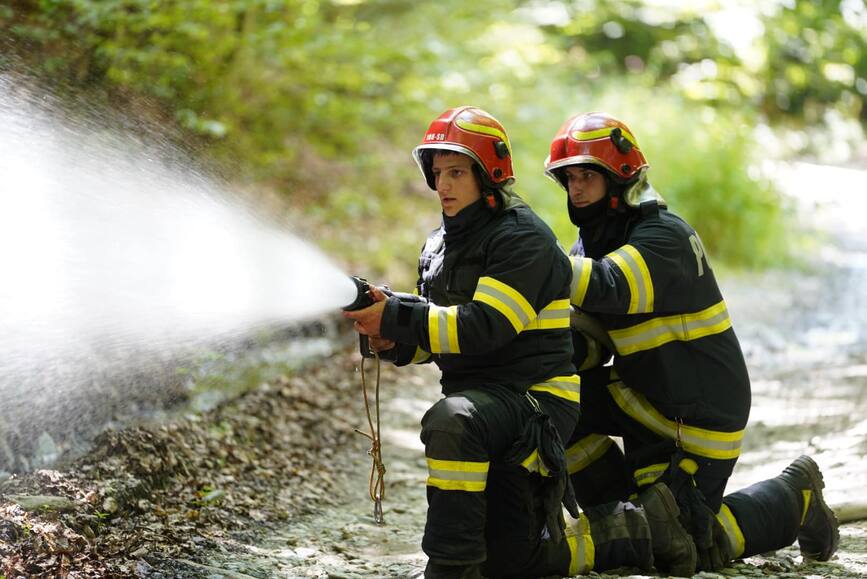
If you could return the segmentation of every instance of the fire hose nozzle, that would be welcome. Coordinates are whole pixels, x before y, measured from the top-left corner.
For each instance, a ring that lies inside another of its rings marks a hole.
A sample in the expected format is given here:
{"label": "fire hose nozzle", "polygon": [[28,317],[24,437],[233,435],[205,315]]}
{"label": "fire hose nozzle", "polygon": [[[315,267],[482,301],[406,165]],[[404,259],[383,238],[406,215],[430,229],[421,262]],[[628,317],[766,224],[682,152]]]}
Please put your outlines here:
{"label": "fire hose nozzle", "polygon": [[[376,302],[370,293],[370,284],[366,279],[356,276],[350,276],[351,281],[355,284],[357,292],[356,296],[353,302],[343,307],[343,311],[353,311],[360,310],[372,305]],[[368,336],[359,334],[359,350],[362,357],[369,358],[375,357],[373,353],[370,349]]]}
{"label": "fire hose nozzle", "polygon": [[362,309],[372,305],[376,302],[370,294],[370,284],[366,279],[356,276],[350,276],[350,280],[355,284],[357,292],[356,298],[349,304],[342,307],[343,310],[348,311],[353,311]]}

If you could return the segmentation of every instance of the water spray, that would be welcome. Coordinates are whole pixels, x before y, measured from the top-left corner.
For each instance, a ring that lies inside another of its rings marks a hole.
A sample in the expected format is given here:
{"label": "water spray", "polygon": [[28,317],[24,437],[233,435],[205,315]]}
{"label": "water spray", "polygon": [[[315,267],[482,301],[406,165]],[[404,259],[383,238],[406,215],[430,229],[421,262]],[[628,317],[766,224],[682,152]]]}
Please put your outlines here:
{"label": "water spray", "polygon": [[[22,79],[0,73],[0,293],[0,406],[0,472],[20,468],[27,453],[30,467],[45,465],[32,459],[33,441],[49,431],[45,457],[64,451],[63,437],[78,437],[91,410],[113,395],[118,406],[143,387],[135,372],[153,373],[191,352],[207,351],[216,345],[236,343],[253,333],[321,318],[355,297],[356,287],[320,251],[286,232],[285,227],[261,218],[218,180],[200,169],[182,151],[145,126],[131,128],[129,119],[112,119],[109,111],[68,111],[53,101],[51,95],[27,89]],[[115,415],[115,408],[103,412],[105,422]]]}

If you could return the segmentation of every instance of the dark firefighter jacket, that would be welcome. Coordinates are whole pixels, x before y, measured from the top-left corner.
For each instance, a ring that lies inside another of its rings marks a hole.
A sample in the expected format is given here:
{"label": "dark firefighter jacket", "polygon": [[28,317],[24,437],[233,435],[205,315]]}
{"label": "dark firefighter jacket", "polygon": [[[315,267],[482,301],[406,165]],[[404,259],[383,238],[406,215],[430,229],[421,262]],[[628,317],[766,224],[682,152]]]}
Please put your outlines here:
{"label": "dark firefighter jacket", "polygon": [[[610,388],[619,406],[634,418],[660,434],[679,435],[707,458],[736,459],[750,407],[750,384],[745,362],[724,301],[702,244],[694,229],[679,217],[654,203],[640,211],[629,209],[627,215],[608,216],[603,226],[619,231],[600,246],[597,233],[582,226],[581,239],[594,249],[587,256],[573,255],[571,303],[599,318],[616,347],[614,367],[627,388]],[[580,243],[571,252],[580,253]]]}
{"label": "dark firefighter jacket", "polygon": [[441,368],[443,392],[448,393],[489,384],[505,385],[520,393],[530,390],[547,392],[574,402],[580,401],[579,383],[571,359],[572,346],[569,328],[569,286],[571,271],[569,259],[550,230],[516,195],[504,192],[502,209],[493,214],[481,201],[467,207],[454,217],[444,217],[442,226],[428,237],[420,257],[417,290],[422,300],[412,304],[391,296],[387,301],[382,320],[381,335],[398,343],[395,354],[397,365],[431,360]]}

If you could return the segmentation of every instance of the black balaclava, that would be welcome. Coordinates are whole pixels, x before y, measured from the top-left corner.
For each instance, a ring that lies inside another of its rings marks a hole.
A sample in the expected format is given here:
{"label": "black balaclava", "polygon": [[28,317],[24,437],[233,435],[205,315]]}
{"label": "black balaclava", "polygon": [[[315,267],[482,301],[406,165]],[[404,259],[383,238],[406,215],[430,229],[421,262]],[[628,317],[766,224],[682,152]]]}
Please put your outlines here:
{"label": "black balaclava", "polygon": [[570,219],[573,224],[580,228],[588,226],[592,226],[604,218],[610,203],[610,199],[607,193],[604,197],[597,201],[584,207],[579,208],[574,206],[567,194],[567,206]]}
{"label": "black balaclava", "polygon": [[461,239],[468,235],[490,221],[495,216],[487,206],[483,193],[483,197],[465,207],[454,216],[450,217],[444,214],[442,215],[442,219],[444,231],[444,238],[447,243]]}
{"label": "black balaclava", "polygon": [[[591,165],[591,169],[601,173],[605,179],[606,193],[600,200],[581,208],[574,207],[567,193],[567,207],[571,222],[579,228],[579,233],[586,257],[598,259],[620,246],[624,243],[627,227],[632,218],[631,212],[627,210],[622,198],[622,193],[625,188],[624,184],[617,182],[605,171],[600,171],[598,167]],[[612,205],[612,198],[617,198],[616,202]]]}

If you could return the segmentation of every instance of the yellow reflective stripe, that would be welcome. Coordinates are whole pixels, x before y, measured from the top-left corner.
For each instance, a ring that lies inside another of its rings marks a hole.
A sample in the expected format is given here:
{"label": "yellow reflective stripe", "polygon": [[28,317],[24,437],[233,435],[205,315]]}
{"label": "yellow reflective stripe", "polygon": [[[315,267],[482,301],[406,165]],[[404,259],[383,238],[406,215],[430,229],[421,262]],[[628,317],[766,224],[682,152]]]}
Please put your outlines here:
{"label": "yellow reflective stripe", "polygon": [[417,347],[414,355],[411,361],[412,364],[422,363],[423,362],[430,358],[431,354],[420,347]]}
{"label": "yellow reflective stripe", "polygon": [[[567,542],[570,552],[569,576],[579,575],[584,573],[583,537],[567,536]],[[579,551],[579,543],[581,547]]]}
{"label": "yellow reflective stripe", "polygon": [[426,484],[443,490],[456,490],[472,492],[481,492],[485,490],[490,462],[452,461],[427,458],[429,475]]}
{"label": "yellow reflective stripe", "polygon": [[[742,430],[731,432],[714,431],[681,424],[679,428],[681,446],[687,451],[697,455],[720,460],[733,459],[739,457],[744,431]],[[621,382],[608,384],[608,389],[618,406],[628,415],[658,435],[674,440],[678,438],[678,424],[668,419],[652,406],[643,395],[627,387]]]}
{"label": "yellow reflective stripe", "polygon": [[[591,131],[580,131],[576,130],[571,133],[572,138],[579,141],[587,141],[605,137],[609,137],[612,131],[616,127],[605,127],[600,129],[596,129]],[[622,136],[632,143],[635,148],[638,148],[638,144],[634,136],[629,132],[620,127]]]}
{"label": "yellow reflective stripe", "polygon": [[809,508],[812,495],[812,490],[808,489],[802,490],[803,502],[803,510],[800,524],[803,525],[806,518],[807,514]]}
{"label": "yellow reflective stripe", "polygon": [[659,478],[668,467],[668,463],[657,463],[634,471],[634,478],[638,487],[640,487],[652,484]]}
{"label": "yellow reflective stripe", "polygon": [[577,306],[581,306],[586,296],[592,270],[593,259],[588,258],[572,256],[572,278],[570,288],[570,297],[571,303]]}
{"label": "yellow reflective stripe", "polygon": [[568,474],[574,474],[584,469],[604,455],[613,443],[612,439],[604,435],[592,434],[582,438],[565,451]]}
{"label": "yellow reflective stripe", "polygon": [[539,455],[538,449],[534,449],[532,453],[525,459],[521,462],[521,466],[530,472],[538,472],[543,476],[550,476],[549,470],[541,459]]}
{"label": "yellow reflective stripe", "polygon": [[432,353],[439,353],[456,354],[460,353],[457,332],[457,318],[458,306],[453,306],[443,307],[430,304],[428,313],[430,345]]}
{"label": "yellow reflective stripe", "polygon": [[654,305],[654,290],[649,270],[643,257],[632,245],[624,245],[624,246],[606,255],[606,257],[615,263],[622,272],[627,282],[630,292],[630,301],[627,313],[631,314],[652,312]]}
{"label": "yellow reflective stripe", "polygon": [[427,485],[446,491],[482,492],[486,489],[486,481],[466,481],[443,479],[429,476],[427,480]]}
{"label": "yellow reflective stripe", "polygon": [[732,553],[732,559],[737,559],[742,555],[745,549],[745,539],[735,517],[727,505],[723,504],[720,509],[719,513],[715,516],[724,529],[729,540]]}
{"label": "yellow reflective stripe", "polygon": [[689,341],[721,333],[731,327],[731,321],[724,300],[714,305],[695,313],[658,317],[627,328],[609,331],[609,335],[620,355],[627,355],[655,348],[673,341]]}
{"label": "yellow reflective stripe", "polygon": [[586,574],[593,570],[595,563],[595,548],[591,537],[590,530],[589,521],[584,513],[581,513],[577,521],[571,518],[567,519],[567,527],[565,533],[570,552],[569,576],[573,576],[581,574]]}
{"label": "yellow reflective stripe", "polygon": [[507,318],[514,328],[519,334],[537,315],[534,309],[520,293],[506,284],[491,277],[480,277],[472,300],[487,304],[495,309]]}
{"label": "yellow reflective stripe", "polygon": [[691,475],[695,475],[699,469],[699,467],[695,460],[688,458],[682,458],[678,464],[678,468]]}
{"label": "yellow reflective stripe", "polygon": [[569,328],[570,322],[570,305],[568,299],[562,299],[553,301],[543,309],[539,313],[524,329],[524,331],[554,329],[564,329]]}
{"label": "yellow reflective stripe", "polygon": [[529,391],[547,392],[555,396],[574,402],[580,402],[580,377],[576,374],[568,376],[561,376],[552,378],[543,383],[533,385],[529,387]]}
{"label": "yellow reflective stripe", "polygon": [[468,131],[496,137],[502,140],[506,145],[511,156],[511,146],[507,135],[502,131],[494,127],[474,123],[458,118],[455,123],[461,128]]}

